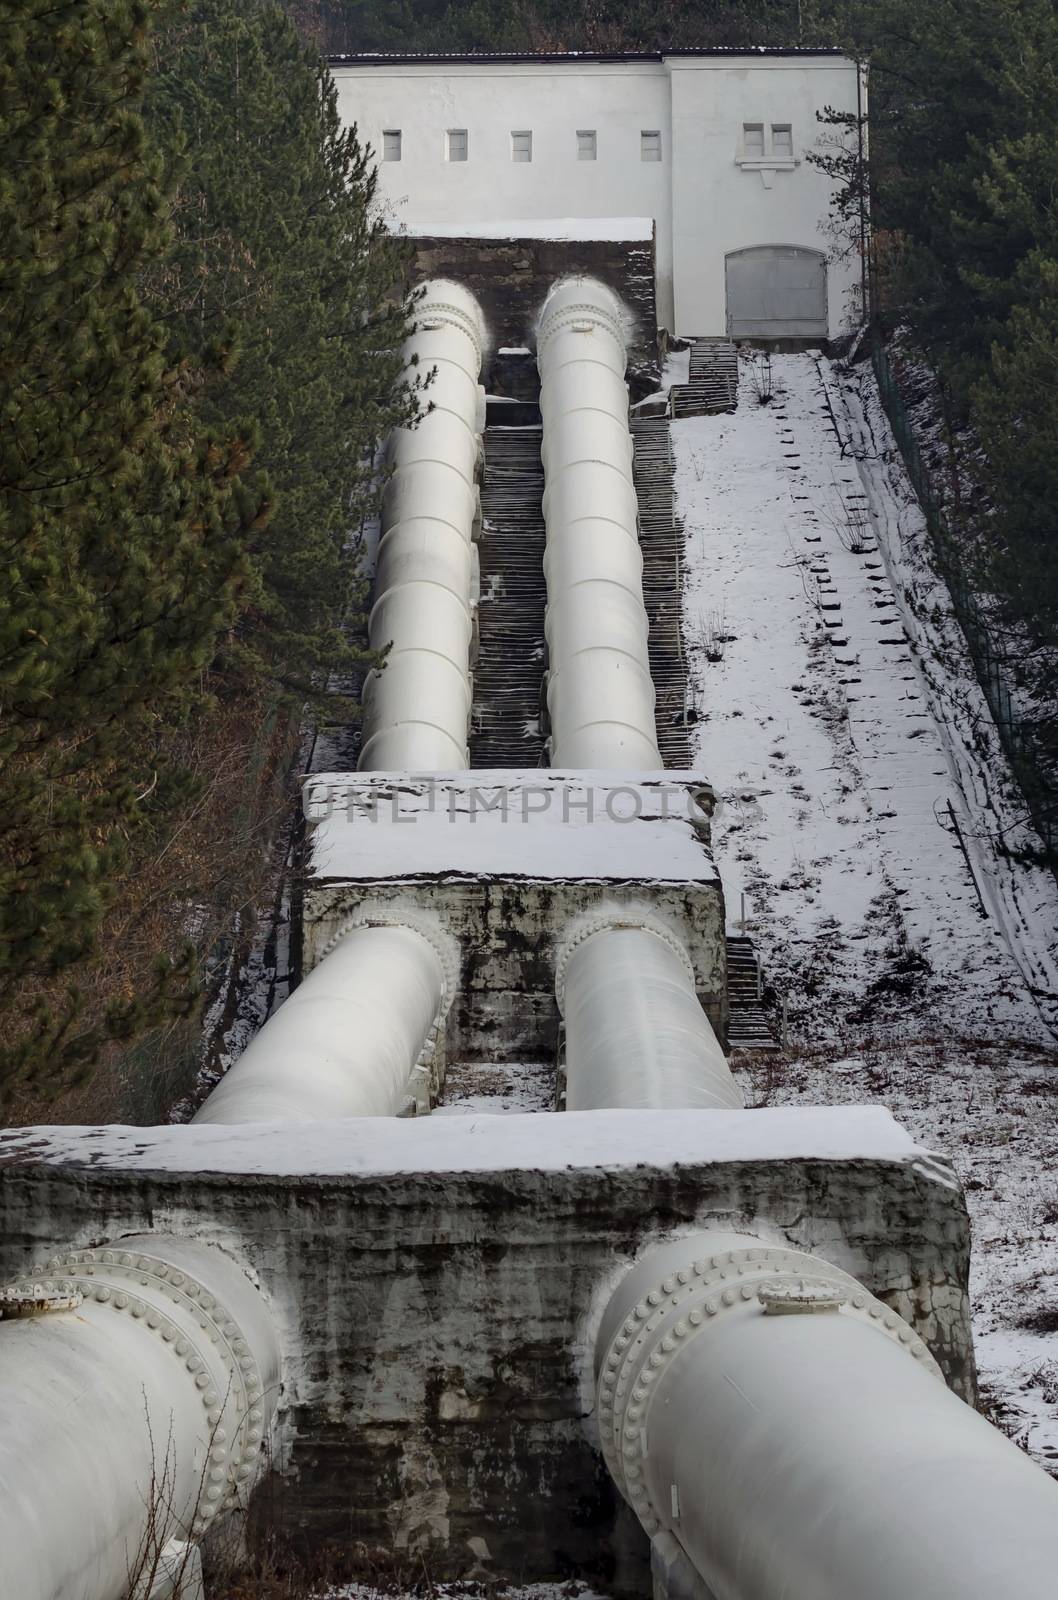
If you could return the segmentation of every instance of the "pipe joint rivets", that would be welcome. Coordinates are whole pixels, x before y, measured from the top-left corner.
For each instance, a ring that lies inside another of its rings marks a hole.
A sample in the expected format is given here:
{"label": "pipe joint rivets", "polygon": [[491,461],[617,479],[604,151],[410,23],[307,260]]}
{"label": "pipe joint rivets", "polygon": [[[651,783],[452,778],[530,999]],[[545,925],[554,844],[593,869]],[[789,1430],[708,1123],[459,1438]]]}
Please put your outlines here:
{"label": "pipe joint rivets", "polygon": [[876,1329],[942,1378],[928,1350],[909,1325],[842,1270],[794,1248],[777,1247],[721,1251],[692,1261],[652,1283],[638,1275],[639,1298],[634,1313],[640,1331],[633,1340],[626,1337],[621,1324],[608,1349],[600,1350],[599,1421],[603,1452],[620,1488],[632,1502],[645,1529],[652,1517],[657,1525],[668,1526],[668,1508],[654,1506],[642,1486],[631,1481],[627,1452],[637,1437],[644,1456],[657,1383],[688,1348],[715,1337],[709,1330],[733,1317],[745,1321],[796,1315],[843,1316]]}
{"label": "pipe joint rivets", "polygon": [[441,1008],[434,1022],[437,1040],[441,1037],[443,1025],[459,987],[461,967],[461,954],[458,942],[436,918],[413,905],[398,904],[360,908],[342,922],[321,951],[318,964],[333,951],[341,940],[359,929],[375,927],[403,928],[420,936],[431,946],[437,958],[443,977],[443,994]]}
{"label": "pipe joint rivets", "polygon": [[696,983],[694,968],[685,945],[673,928],[656,916],[646,905],[627,904],[596,911],[577,921],[566,935],[557,952],[555,964],[555,987],[560,1013],[565,1014],[566,979],[570,961],[579,947],[597,934],[623,929],[650,933],[661,940],[677,956],[692,986]]}

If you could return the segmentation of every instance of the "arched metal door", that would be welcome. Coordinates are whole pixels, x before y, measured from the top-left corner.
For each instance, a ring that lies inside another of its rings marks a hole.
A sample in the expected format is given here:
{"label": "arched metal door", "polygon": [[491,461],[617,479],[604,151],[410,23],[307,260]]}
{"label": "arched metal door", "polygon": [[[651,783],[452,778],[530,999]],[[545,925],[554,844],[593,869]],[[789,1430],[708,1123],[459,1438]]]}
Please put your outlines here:
{"label": "arched metal door", "polygon": [[828,337],[826,258],[821,252],[801,247],[768,245],[735,251],[726,256],[727,332],[732,338]]}

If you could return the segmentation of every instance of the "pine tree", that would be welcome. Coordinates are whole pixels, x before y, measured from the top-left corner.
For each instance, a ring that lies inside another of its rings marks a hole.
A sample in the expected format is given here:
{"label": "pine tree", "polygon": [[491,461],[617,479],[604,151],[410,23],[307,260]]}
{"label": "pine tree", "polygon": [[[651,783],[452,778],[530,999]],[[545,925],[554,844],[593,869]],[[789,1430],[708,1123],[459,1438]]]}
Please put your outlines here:
{"label": "pine tree", "polygon": [[218,429],[252,424],[259,443],[251,484],[274,503],[270,520],[250,545],[254,595],[225,661],[228,672],[265,674],[280,692],[300,697],[316,692],[357,653],[349,644],[348,613],[362,597],[347,548],[350,535],[377,488],[371,460],[378,442],[416,412],[415,394],[404,380],[400,350],[405,333],[406,249],[387,233],[378,209],[372,154],[340,120],[335,85],[279,7],[250,0],[201,0],[177,11],[160,39],[147,109],[152,135],[182,168],[175,245],[168,264],[179,290],[169,324],[172,353],[198,363],[219,347],[230,347],[230,375],[207,391],[207,414]]}
{"label": "pine tree", "polygon": [[[0,546],[6,579],[0,590],[0,996],[5,1006],[89,952],[129,835],[161,780],[152,760],[151,730],[159,717],[178,717],[232,610],[241,572],[241,545],[256,508],[236,484],[246,453],[239,437],[200,431],[190,415],[191,379],[166,360],[164,334],[141,300],[136,282],[168,247],[167,204],[156,162],[147,154],[138,106],[146,65],[145,7],[128,0],[2,0],[0,223]],[[41,1013],[36,1037],[0,1055],[0,1067],[46,1070],[49,1042],[65,1038],[78,999],[67,1014]],[[111,1006],[107,1028],[125,1032],[148,1003],[143,995]]]}
{"label": "pine tree", "polygon": [[975,386],[973,422],[983,448],[993,503],[986,574],[1002,601],[1003,612],[1019,638],[1037,657],[1032,676],[1042,715],[1036,732],[1054,770],[1058,768],[1058,543],[1054,532],[1058,491],[1058,252],[1033,257],[1037,291],[1012,311],[1001,341],[994,346],[989,373]]}
{"label": "pine tree", "polygon": [[[314,40],[322,33],[325,49],[335,53],[364,51],[613,50],[662,50],[675,47],[728,46],[796,43],[802,34],[807,0],[709,0],[618,0],[590,0],[571,7],[566,0],[370,0],[319,0],[309,23]],[[303,17],[305,0],[287,0],[288,8],[299,20]]]}
{"label": "pine tree", "polygon": [[[963,407],[1018,297],[1018,270],[1037,244],[1036,230],[1048,210],[1049,161],[1038,159],[1051,144],[1058,107],[1058,25],[1052,0],[936,0],[927,7],[914,0],[824,0],[822,21],[855,52],[870,58],[870,133],[874,226],[907,241],[901,312],[913,325],[920,342],[937,353]],[[1005,205],[1003,173],[1016,172],[1030,194],[1022,208]]]}

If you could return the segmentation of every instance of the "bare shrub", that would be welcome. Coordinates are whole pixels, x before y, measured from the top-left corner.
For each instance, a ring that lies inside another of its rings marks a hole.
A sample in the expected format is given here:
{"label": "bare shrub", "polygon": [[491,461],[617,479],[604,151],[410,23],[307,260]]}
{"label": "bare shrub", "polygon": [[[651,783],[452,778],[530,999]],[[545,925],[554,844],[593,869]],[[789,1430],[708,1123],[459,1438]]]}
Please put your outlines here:
{"label": "bare shrub", "polygon": [[773,399],[775,391],[771,356],[769,352],[752,350],[744,354],[744,363],[749,379],[751,389],[759,405],[769,405]]}
{"label": "bare shrub", "polygon": [[858,498],[848,498],[837,483],[831,483],[827,496],[816,506],[820,520],[834,532],[844,549],[853,554],[863,554],[875,550],[874,530],[868,506]]}
{"label": "bare shrub", "polygon": [[735,635],[730,632],[725,610],[721,608],[703,613],[693,620],[688,619],[684,625],[684,635],[692,655],[702,657],[711,662],[718,663],[724,659],[726,646],[735,640]]}

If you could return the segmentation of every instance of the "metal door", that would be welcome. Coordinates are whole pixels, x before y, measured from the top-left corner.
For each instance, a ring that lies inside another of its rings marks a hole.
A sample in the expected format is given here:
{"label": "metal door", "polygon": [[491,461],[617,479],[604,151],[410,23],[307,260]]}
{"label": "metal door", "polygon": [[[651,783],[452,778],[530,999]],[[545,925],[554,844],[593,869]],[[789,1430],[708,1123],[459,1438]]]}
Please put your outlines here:
{"label": "metal door", "polygon": [[826,262],[823,253],[802,247],[768,245],[731,252],[726,258],[727,332],[732,338],[828,337]]}

